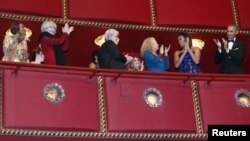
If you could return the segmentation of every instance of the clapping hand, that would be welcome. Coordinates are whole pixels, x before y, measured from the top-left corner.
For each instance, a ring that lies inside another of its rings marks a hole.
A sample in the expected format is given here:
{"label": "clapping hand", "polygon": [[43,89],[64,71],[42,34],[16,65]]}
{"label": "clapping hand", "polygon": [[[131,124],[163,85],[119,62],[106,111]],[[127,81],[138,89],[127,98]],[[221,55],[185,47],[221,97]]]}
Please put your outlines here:
{"label": "clapping hand", "polygon": [[221,48],[222,45],[220,41],[218,40],[220,39],[213,39],[214,42],[218,48]]}
{"label": "clapping hand", "polygon": [[168,53],[170,49],[171,45],[169,45],[167,49],[167,47],[165,47],[165,56],[168,56]]}
{"label": "clapping hand", "polygon": [[67,33],[69,35],[73,30],[74,32],[74,27],[72,25],[70,28],[67,22],[64,26],[63,28],[62,26],[62,31],[63,33]]}
{"label": "clapping hand", "polygon": [[125,56],[127,60],[126,64],[134,59],[132,58],[134,57],[132,57],[127,54]]}
{"label": "clapping hand", "polygon": [[222,39],[224,46],[225,50],[229,49],[228,48],[228,41],[226,39],[222,38]]}
{"label": "clapping hand", "polygon": [[160,50],[160,54],[163,54],[164,52],[164,47],[165,46],[161,45]]}
{"label": "clapping hand", "polygon": [[140,71],[143,71],[144,69],[144,61],[142,61],[140,65]]}

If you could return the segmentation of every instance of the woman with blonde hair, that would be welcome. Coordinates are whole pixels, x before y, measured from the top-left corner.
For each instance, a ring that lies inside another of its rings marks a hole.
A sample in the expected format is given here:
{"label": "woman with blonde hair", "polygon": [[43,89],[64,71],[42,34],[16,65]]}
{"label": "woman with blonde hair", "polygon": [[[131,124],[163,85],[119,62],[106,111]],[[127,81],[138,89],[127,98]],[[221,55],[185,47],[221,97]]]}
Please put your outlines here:
{"label": "woman with blonde hair", "polygon": [[148,71],[157,72],[162,72],[166,71],[169,67],[169,58],[168,53],[171,45],[168,46],[168,48],[161,45],[160,50],[158,55],[157,52],[159,48],[159,46],[157,42],[154,37],[149,37],[144,40],[142,45],[141,48],[141,55],[143,58],[145,62],[146,66],[148,70]]}

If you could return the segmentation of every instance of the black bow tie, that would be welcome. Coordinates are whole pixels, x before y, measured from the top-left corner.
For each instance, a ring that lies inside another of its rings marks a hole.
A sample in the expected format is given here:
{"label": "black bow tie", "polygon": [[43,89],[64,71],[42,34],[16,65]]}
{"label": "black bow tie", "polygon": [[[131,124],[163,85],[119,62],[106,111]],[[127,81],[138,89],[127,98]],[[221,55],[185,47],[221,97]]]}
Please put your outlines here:
{"label": "black bow tie", "polygon": [[230,42],[232,42],[233,44],[234,40],[228,40],[228,44]]}

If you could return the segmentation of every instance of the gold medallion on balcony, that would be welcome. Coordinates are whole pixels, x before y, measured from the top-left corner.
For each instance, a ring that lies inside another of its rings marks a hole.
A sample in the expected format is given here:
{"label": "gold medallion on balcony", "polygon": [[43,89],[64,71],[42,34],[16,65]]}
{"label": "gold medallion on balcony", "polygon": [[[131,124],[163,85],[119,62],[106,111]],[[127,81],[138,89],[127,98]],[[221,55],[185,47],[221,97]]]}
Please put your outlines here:
{"label": "gold medallion on balcony", "polygon": [[151,107],[159,107],[161,105],[162,101],[162,96],[159,90],[158,90],[154,88],[149,88],[145,90],[143,96],[144,94],[144,99],[146,103],[147,104]]}
{"label": "gold medallion on balcony", "polygon": [[63,89],[62,86],[57,83],[49,83],[51,84],[47,84],[44,89],[44,97],[49,101],[56,103],[62,101],[64,98],[65,94]]}
{"label": "gold medallion on balcony", "polygon": [[246,90],[240,89],[241,90],[237,90],[235,94],[236,101],[240,106],[245,107],[250,107],[250,92]]}

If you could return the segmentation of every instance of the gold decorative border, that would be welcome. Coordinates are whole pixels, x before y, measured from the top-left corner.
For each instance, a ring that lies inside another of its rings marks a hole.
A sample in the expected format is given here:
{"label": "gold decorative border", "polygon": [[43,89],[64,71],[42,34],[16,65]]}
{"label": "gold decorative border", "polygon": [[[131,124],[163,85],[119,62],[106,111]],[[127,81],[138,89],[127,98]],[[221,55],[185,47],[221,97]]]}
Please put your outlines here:
{"label": "gold decorative border", "polygon": [[193,101],[195,116],[197,131],[197,133],[204,133],[203,131],[203,127],[201,115],[200,110],[199,98],[198,87],[197,81],[193,80],[191,80],[191,85],[192,93]]}
{"label": "gold decorative border", "polygon": [[107,132],[107,126],[106,115],[105,100],[104,85],[104,80],[103,76],[97,76],[98,92],[99,108],[100,124],[100,132]]}
{"label": "gold decorative border", "polygon": [[110,138],[115,139],[113,138],[126,139],[207,139],[207,134],[201,133],[202,134],[192,133],[110,133],[90,132],[82,132],[62,131],[54,131],[34,130],[27,130],[9,129],[3,129],[0,134],[14,136],[18,135],[19,136],[26,136],[53,137],[82,138]]}
{"label": "gold decorative border", "polygon": [[231,0],[232,9],[235,23],[239,28],[239,21],[238,14],[237,5],[235,0]]}
{"label": "gold decorative border", "polygon": [[[0,69],[0,131],[2,131],[3,127],[2,124],[3,126],[2,120],[3,122],[3,116],[2,118],[3,112],[3,107],[2,109],[3,105],[3,98],[2,94],[3,90],[2,87],[3,89],[3,72],[2,71],[4,70]],[[1,132],[0,133],[1,136]]]}
{"label": "gold decorative border", "polygon": [[68,0],[62,0],[62,11],[63,19],[66,20],[68,19]]}
{"label": "gold decorative border", "polygon": [[[112,28],[129,29],[136,30],[153,31],[157,31],[176,32],[181,32],[185,31],[187,32],[206,33],[221,34],[225,34],[227,30],[223,29],[218,29],[198,28],[187,28],[175,27],[157,26],[145,25],[127,24],[113,23],[97,22],[82,20],[67,19],[67,22],[72,25],[85,26],[93,27]],[[46,20],[52,20],[57,23],[61,23],[59,24],[65,23],[65,20],[62,18],[47,17],[37,16],[28,15],[16,14],[1,12],[0,13],[0,18],[8,19],[13,20],[33,21],[36,22],[42,22]],[[250,31],[246,30],[242,30],[244,31],[239,31],[239,34],[243,34],[250,35]]]}
{"label": "gold decorative border", "polygon": [[152,26],[156,26],[156,18],[155,13],[156,15],[155,10],[155,1],[153,0],[149,0],[150,12],[151,20],[151,24]]}

